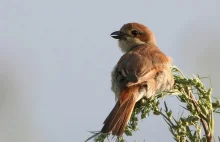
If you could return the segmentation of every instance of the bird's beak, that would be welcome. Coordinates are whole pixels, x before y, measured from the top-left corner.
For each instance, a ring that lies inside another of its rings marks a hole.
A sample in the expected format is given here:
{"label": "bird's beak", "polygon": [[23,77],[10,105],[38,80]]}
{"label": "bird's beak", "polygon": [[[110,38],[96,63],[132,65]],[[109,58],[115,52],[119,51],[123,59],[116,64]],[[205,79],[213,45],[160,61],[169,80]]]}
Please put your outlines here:
{"label": "bird's beak", "polygon": [[116,31],[112,33],[111,32],[111,37],[115,38],[116,39],[120,39],[126,36],[126,34],[120,31]]}

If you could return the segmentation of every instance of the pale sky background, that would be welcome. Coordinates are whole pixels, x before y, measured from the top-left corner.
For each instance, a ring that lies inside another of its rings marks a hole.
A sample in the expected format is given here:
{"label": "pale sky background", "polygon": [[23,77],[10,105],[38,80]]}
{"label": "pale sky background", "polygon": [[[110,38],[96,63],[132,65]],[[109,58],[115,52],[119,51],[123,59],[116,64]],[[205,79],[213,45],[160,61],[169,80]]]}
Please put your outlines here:
{"label": "pale sky background", "polygon": [[[0,142],[81,142],[91,135],[87,130],[101,130],[102,123],[114,105],[114,96],[110,89],[110,72],[122,54],[117,46],[117,41],[110,37],[110,33],[120,28],[124,23],[131,22],[139,22],[146,25],[154,31],[156,36],[158,46],[168,55],[172,57],[175,65],[179,67],[186,74],[199,74],[203,76],[211,76],[214,90],[213,95],[220,97],[219,77],[220,69],[219,65],[220,59],[220,0],[186,0],[182,1],[172,0],[149,0],[131,1],[125,0],[121,1],[115,0],[106,1],[100,0],[85,1],[67,0],[0,0]],[[166,125],[161,117],[152,116],[139,123],[140,130],[131,137],[125,139],[129,142],[136,140],[152,142],[170,142],[174,141]],[[174,109],[175,114],[179,112],[180,108],[174,97],[168,97],[169,106]],[[216,136],[220,134],[220,115],[215,120]]]}

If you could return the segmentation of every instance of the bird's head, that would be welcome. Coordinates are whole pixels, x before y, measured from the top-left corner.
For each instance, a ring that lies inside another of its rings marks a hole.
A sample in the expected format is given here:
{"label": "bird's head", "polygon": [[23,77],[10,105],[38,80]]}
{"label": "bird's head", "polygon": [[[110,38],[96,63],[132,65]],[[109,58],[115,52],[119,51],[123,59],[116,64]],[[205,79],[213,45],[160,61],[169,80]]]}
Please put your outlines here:
{"label": "bird's head", "polygon": [[112,37],[119,40],[119,46],[123,52],[127,52],[131,50],[134,46],[135,47],[139,45],[146,44],[152,44],[156,45],[156,41],[153,32],[145,26],[141,24],[137,23],[128,23],[124,25],[123,25],[119,31],[116,31],[111,34]]}

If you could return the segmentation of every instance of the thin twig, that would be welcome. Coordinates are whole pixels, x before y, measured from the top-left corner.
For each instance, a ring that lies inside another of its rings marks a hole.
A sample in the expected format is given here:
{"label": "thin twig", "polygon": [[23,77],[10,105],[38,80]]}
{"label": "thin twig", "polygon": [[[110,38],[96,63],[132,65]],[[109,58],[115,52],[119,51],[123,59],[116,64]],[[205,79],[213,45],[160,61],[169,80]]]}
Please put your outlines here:
{"label": "thin twig", "polygon": [[[200,116],[200,120],[202,124],[204,130],[207,140],[207,142],[212,142],[212,137],[208,127],[208,125],[205,119],[201,117]],[[197,101],[195,97],[192,93],[188,88],[185,88],[185,91],[189,94],[189,98],[190,97],[193,104],[196,109],[196,110],[199,115],[199,117],[201,113],[202,115],[201,110],[198,105]]]}

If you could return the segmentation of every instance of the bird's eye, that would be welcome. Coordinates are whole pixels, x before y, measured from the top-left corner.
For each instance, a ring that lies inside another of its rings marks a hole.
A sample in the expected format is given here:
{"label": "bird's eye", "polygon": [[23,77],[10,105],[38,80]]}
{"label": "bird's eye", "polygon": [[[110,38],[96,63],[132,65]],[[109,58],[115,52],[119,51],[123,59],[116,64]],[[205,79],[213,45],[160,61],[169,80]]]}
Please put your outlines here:
{"label": "bird's eye", "polygon": [[135,36],[140,33],[136,30],[132,30],[131,33],[131,34]]}

